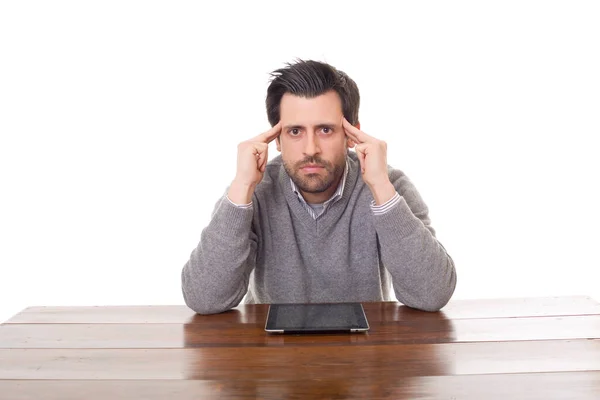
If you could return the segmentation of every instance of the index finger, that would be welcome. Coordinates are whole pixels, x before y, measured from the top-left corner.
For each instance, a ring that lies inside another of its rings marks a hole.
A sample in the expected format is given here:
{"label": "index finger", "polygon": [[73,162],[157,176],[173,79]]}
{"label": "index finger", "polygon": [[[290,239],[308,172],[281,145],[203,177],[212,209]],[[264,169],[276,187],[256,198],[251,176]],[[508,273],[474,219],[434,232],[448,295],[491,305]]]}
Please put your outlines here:
{"label": "index finger", "polygon": [[342,121],[343,128],[346,132],[354,141],[358,143],[369,142],[375,139],[368,135],[352,125],[347,121],[345,116]]}
{"label": "index finger", "polygon": [[264,143],[269,143],[279,136],[281,133],[281,122],[280,120],[277,124],[267,131],[259,135],[252,140]]}

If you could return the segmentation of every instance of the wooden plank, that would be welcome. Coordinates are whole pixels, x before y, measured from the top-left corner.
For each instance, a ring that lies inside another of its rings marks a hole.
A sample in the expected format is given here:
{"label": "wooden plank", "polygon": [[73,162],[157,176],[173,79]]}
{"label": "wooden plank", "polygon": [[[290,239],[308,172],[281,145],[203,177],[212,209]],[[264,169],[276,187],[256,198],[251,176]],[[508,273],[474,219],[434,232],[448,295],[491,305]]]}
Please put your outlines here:
{"label": "wooden plank", "polygon": [[600,396],[600,371],[588,372],[573,372],[518,374],[409,377],[392,381],[380,381],[372,379],[362,379],[358,381],[317,379],[309,381],[297,380],[284,381],[270,380],[243,381],[169,380],[112,380],[106,381],[84,380],[10,380],[0,381],[0,399],[23,400],[41,399],[50,400],[110,399],[131,400],[161,400],[234,399],[329,398],[364,399],[420,399],[502,400],[509,399],[532,400],[597,400]]}
{"label": "wooden plank", "polygon": [[600,370],[600,340],[538,341],[471,343],[343,346],[343,352],[332,346],[233,347],[182,349],[0,349],[0,379],[169,379],[234,380],[305,380],[322,379],[355,381],[366,379],[392,382],[401,377],[544,372],[593,371]]}
{"label": "wooden plank", "polygon": [[[225,321],[235,320],[241,323],[265,322],[268,305],[243,305],[229,312],[201,317],[185,306],[114,306],[92,307],[29,307],[4,323],[6,324],[15,323],[201,323],[218,323]],[[600,304],[589,297],[564,297],[505,299],[461,300],[451,301],[440,313],[431,313],[414,310],[395,302],[363,303],[368,319],[374,320],[398,321],[408,319],[437,319],[440,314],[447,319],[552,316],[581,315],[600,315]]]}
{"label": "wooden plank", "polygon": [[455,319],[462,318],[491,318],[514,317],[556,316],[579,315],[600,314],[600,303],[587,296],[571,296],[569,297],[525,298],[495,299],[458,300],[455,302],[450,302],[443,310],[447,318]]}
{"label": "wooden plank", "polygon": [[[178,305],[167,305],[163,306],[88,306],[50,307],[39,306],[29,307],[5,322],[5,324],[16,323],[189,323],[196,314],[186,306]],[[220,318],[229,313],[219,314]]]}
{"label": "wooden plank", "polygon": [[520,318],[478,319],[461,319],[451,321],[441,318],[425,321],[417,319],[393,322],[383,321],[371,321],[371,329],[368,334],[308,335],[271,335],[264,332],[264,322],[243,324],[237,322],[214,324],[27,324],[9,324],[0,326],[0,348],[183,348],[229,346],[277,346],[290,344],[299,345],[359,345],[416,343],[444,343],[576,339],[600,338],[600,315],[590,316]]}

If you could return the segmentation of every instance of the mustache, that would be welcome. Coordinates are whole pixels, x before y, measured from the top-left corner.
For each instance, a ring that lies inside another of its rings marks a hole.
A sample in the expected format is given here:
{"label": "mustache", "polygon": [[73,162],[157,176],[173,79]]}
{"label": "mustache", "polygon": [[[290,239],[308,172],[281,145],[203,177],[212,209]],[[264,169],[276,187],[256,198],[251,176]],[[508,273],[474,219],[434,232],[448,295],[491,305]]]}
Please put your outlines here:
{"label": "mustache", "polygon": [[304,167],[304,166],[309,164],[314,165],[318,165],[327,169],[331,167],[331,164],[317,156],[313,156],[309,157],[306,157],[302,160],[297,162],[296,164],[296,168],[298,169]]}

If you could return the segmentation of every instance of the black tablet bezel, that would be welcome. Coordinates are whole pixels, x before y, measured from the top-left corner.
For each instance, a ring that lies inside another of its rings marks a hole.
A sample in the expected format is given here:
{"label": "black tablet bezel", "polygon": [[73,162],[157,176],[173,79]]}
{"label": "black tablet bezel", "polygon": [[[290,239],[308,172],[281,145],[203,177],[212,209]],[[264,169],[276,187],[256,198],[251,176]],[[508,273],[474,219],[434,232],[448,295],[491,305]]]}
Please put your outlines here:
{"label": "black tablet bezel", "polygon": [[[278,303],[270,305],[265,325],[265,331],[272,333],[326,333],[343,332],[347,333],[362,332],[367,332],[370,328],[363,307],[361,303],[309,303],[305,304],[291,303]],[[316,307],[325,306],[329,307],[337,305],[352,306],[358,322],[358,327],[350,327],[346,326],[334,327],[322,327],[317,326],[307,327],[284,327],[276,325],[277,313],[287,306],[307,306]]]}

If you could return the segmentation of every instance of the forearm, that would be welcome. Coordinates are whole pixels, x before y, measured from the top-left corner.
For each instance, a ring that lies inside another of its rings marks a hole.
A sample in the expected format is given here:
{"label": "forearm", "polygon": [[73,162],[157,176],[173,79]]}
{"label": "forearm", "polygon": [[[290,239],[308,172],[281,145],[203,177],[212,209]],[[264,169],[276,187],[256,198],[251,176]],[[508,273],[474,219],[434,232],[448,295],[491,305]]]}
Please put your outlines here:
{"label": "forearm", "polygon": [[223,198],[217,207],[208,226],[203,230],[199,244],[192,253],[189,260],[182,270],[182,289],[184,298],[188,307],[201,314],[218,313],[237,306],[247,291],[249,274],[254,266],[255,243],[252,239],[251,225],[253,212],[252,208],[238,208],[231,204],[227,199]]}
{"label": "forearm", "polygon": [[237,204],[247,204],[251,202],[252,198],[256,185],[250,184],[242,183],[238,181],[234,180],[228,190],[227,196],[232,203]]}
{"label": "forearm", "polygon": [[393,283],[397,299],[407,306],[428,311],[436,311],[442,308],[450,299],[454,291],[456,283],[456,272],[451,258],[422,220],[415,216],[404,199],[400,197],[400,201],[384,214],[374,216],[380,247],[380,256],[383,264],[393,276]]}

